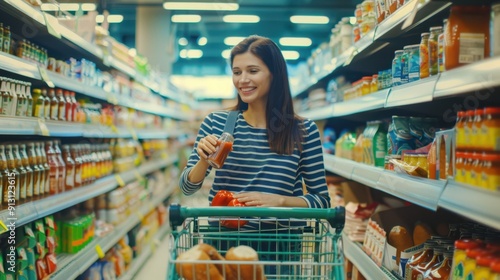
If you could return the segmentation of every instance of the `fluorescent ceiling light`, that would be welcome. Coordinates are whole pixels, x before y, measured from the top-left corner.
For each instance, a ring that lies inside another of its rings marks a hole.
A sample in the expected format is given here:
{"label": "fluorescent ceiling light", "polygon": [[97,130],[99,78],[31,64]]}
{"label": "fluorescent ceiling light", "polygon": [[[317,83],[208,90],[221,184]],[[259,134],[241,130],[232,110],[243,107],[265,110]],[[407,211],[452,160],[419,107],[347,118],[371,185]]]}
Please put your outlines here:
{"label": "fluorescent ceiling light", "polygon": [[200,2],[163,2],[163,8],[167,10],[206,10],[229,11],[234,11],[239,9],[239,5],[236,3],[212,2],[214,3]]}
{"label": "fluorescent ceiling light", "polygon": [[92,3],[86,3],[82,4],[82,10],[85,11],[95,11],[96,9],[96,5]]}
{"label": "fluorescent ceiling light", "polygon": [[282,51],[282,53],[285,59],[288,60],[295,60],[299,58],[300,56],[300,54],[296,51]]}
{"label": "fluorescent ceiling light", "polygon": [[223,17],[223,21],[229,23],[257,23],[260,21],[260,17],[255,15],[227,15]]}
{"label": "fluorescent ceiling light", "polygon": [[224,44],[229,45],[227,46],[232,46],[236,45],[246,38],[247,37],[226,37],[224,40]]}
{"label": "fluorescent ceiling light", "polygon": [[325,16],[291,16],[290,19],[291,22],[297,24],[325,24],[329,23],[329,18]]}
{"label": "fluorescent ceiling light", "polygon": [[41,6],[41,10],[44,11],[57,11],[60,9],[57,6],[57,5],[49,3],[43,3]]}
{"label": "fluorescent ceiling light", "polygon": [[[108,15],[107,19],[108,23],[121,23],[123,20],[123,16],[121,15]],[[96,21],[97,23],[101,23],[104,22],[104,16],[102,15],[97,15],[96,17]]]}
{"label": "fluorescent ceiling light", "polygon": [[79,4],[73,3],[60,3],[59,6],[61,11],[75,11],[79,10],[80,6]]}
{"label": "fluorescent ceiling light", "polygon": [[223,51],[222,51],[221,55],[224,59],[228,59],[230,58],[231,50],[225,50]]}
{"label": "fluorescent ceiling light", "polygon": [[180,39],[179,37],[178,44],[182,46],[186,46],[188,45],[188,41],[185,37],[181,37]]}
{"label": "fluorescent ceiling light", "polygon": [[304,37],[283,37],[279,39],[279,43],[283,46],[306,46],[304,47],[310,46],[312,45],[312,41],[310,38]]}
{"label": "fluorescent ceiling light", "polygon": [[184,49],[180,51],[180,57],[183,58],[188,58],[192,59],[201,58],[203,55],[203,51],[198,49],[192,49],[188,50]]}
{"label": "fluorescent ceiling light", "polygon": [[201,16],[199,15],[194,15],[181,14],[177,15],[173,15],[171,18],[171,21],[175,23],[196,23],[201,21]]}
{"label": "fluorescent ceiling light", "polygon": [[206,37],[200,37],[197,42],[199,46],[204,46],[206,45],[208,41]]}

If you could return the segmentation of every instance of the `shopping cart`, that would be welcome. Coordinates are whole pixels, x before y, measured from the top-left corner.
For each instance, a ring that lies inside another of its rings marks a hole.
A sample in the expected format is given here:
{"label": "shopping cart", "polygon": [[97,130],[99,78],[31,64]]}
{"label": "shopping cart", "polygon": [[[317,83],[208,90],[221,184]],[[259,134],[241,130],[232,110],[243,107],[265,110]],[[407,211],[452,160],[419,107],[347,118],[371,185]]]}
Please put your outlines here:
{"label": "shopping cart", "polygon": [[[170,252],[167,275],[167,279],[172,280],[185,279],[182,275],[178,275],[175,267],[192,261],[177,260],[177,256],[200,243],[206,243],[214,246],[223,257],[231,247],[242,245],[251,246],[258,254],[259,260],[254,262],[221,260],[222,261],[194,261],[195,265],[205,265],[208,271],[210,264],[221,265],[251,265],[263,267],[267,280],[304,279],[344,279],[344,258],[342,252],[341,234],[345,221],[345,209],[341,207],[326,209],[296,208],[289,208],[273,207],[269,208],[253,207],[206,207],[202,208],[182,207],[178,205],[171,205],[169,209],[170,222],[172,229]],[[246,225],[238,229],[228,229],[220,225],[223,220],[245,221]],[[229,279],[223,270],[223,277],[227,280],[240,280],[247,279],[242,275],[238,275],[237,279]],[[204,277],[195,276],[197,280]]]}

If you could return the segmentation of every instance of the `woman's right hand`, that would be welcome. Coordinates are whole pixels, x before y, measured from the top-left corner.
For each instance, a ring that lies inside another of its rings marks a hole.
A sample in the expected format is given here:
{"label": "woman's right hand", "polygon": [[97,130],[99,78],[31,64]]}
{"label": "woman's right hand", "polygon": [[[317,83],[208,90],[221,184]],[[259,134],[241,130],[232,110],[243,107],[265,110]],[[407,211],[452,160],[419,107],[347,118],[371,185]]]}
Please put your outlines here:
{"label": "woman's right hand", "polygon": [[214,153],[216,151],[216,147],[218,139],[215,135],[209,135],[205,137],[200,139],[197,146],[197,152],[201,159],[202,159],[206,160],[210,154]]}

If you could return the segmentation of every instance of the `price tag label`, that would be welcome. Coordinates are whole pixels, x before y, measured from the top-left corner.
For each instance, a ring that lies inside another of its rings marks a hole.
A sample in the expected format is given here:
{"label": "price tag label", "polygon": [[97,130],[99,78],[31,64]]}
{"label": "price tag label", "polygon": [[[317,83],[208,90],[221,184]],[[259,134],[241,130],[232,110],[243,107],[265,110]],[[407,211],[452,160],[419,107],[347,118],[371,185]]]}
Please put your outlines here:
{"label": "price tag label", "polygon": [[358,52],[357,50],[353,50],[353,51],[349,57],[347,59],[344,64],[344,66],[346,66],[350,64]]}
{"label": "price tag label", "polygon": [[39,118],[38,121],[39,128],[42,136],[50,136],[50,132],[46,124],[44,119]]}
{"label": "price tag label", "polygon": [[63,38],[62,37],[61,34],[59,30],[59,23],[56,17],[53,16],[44,12],[43,11],[43,16],[46,24],[48,33],[59,39]]}
{"label": "price tag label", "polygon": [[125,185],[125,181],[123,179],[120,175],[116,174],[115,177],[116,180],[120,187],[124,187]]}
{"label": "price tag label", "polygon": [[5,225],[3,221],[0,220],[0,235],[8,231],[8,229],[6,225]]}
{"label": "price tag label", "polygon": [[97,245],[96,244],[95,249],[99,258],[101,259],[105,257],[105,255],[101,247],[99,246],[101,245]]}
{"label": "price tag label", "polygon": [[39,72],[42,79],[50,88],[54,88],[55,86],[53,82],[51,81],[49,77],[46,69],[42,67],[38,66]]}

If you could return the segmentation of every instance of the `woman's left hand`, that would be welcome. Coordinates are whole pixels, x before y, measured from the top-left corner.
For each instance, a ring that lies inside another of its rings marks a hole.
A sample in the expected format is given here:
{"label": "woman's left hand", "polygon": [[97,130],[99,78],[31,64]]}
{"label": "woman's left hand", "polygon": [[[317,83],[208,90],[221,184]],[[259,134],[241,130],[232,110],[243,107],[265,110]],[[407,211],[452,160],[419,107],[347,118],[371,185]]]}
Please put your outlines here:
{"label": "woman's left hand", "polygon": [[284,202],[284,197],[280,195],[274,194],[270,194],[258,192],[241,192],[233,195],[233,197],[239,201],[243,203],[247,206],[262,207],[279,207],[283,206]]}

